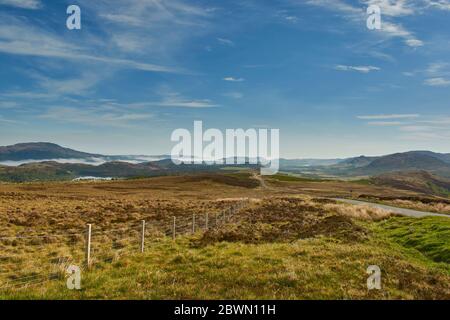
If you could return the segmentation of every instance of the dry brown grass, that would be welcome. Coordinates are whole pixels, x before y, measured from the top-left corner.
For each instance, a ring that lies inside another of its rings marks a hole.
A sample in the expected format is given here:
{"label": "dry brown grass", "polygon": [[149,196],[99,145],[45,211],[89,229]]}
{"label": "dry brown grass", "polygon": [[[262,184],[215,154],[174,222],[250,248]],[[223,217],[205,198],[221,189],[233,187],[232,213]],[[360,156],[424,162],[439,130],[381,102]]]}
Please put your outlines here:
{"label": "dry brown grass", "polygon": [[360,220],[377,221],[384,220],[394,215],[390,212],[382,209],[376,208],[370,208],[366,206],[337,204],[326,204],[324,207],[326,210],[333,211],[341,215]]}
{"label": "dry brown grass", "polygon": [[391,214],[383,210],[371,209],[363,207],[339,204],[331,200],[317,198],[293,196],[294,197],[269,198],[257,201],[234,216],[231,222],[222,228],[209,231],[204,235],[198,244],[203,245],[216,242],[225,241],[252,243],[283,242],[322,236],[331,237],[345,241],[362,241],[366,239],[368,231],[354,221],[356,220],[377,221],[388,218]]}
{"label": "dry brown grass", "polygon": [[422,211],[434,212],[439,213],[450,214],[450,204],[445,202],[440,202],[438,201],[434,202],[426,203],[419,201],[405,200],[398,199],[394,200],[388,201],[388,203],[394,206],[402,207]]}
{"label": "dry brown grass", "polygon": [[399,207],[416,210],[429,212],[433,212],[445,214],[450,214],[450,199],[440,197],[428,196],[424,195],[408,196],[378,196],[367,194],[362,194],[357,197],[362,200],[367,200],[373,202],[377,202],[396,207]]}
{"label": "dry brown grass", "polygon": [[[147,287],[158,286],[156,298],[216,298],[225,297],[234,298],[351,297],[355,298],[368,297],[364,285],[365,269],[368,263],[373,263],[373,222],[387,218],[388,214],[380,210],[341,204],[328,199],[302,195],[304,189],[311,189],[311,183],[286,183],[281,186],[270,184],[268,188],[254,188],[253,183],[220,178],[181,176],[125,181],[98,182],[10,184],[0,184],[0,280],[19,281],[31,280],[40,283],[43,274],[61,278],[65,265],[70,262],[83,263],[84,233],[85,223],[93,223],[93,261],[96,268],[87,275],[91,291],[86,291],[87,297],[103,298],[109,295],[120,298],[147,298],[149,292],[136,284],[142,280],[141,270],[146,270],[145,274],[162,274],[165,280],[160,283],[153,278],[145,279]],[[377,247],[376,261],[385,264],[391,280],[388,297],[417,298],[439,298],[439,293],[448,292],[447,275],[427,267],[423,260],[408,260],[399,248],[392,249],[389,242],[381,242],[384,247]],[[214,227],[215,214],[248,197],[252,199],[247,207],[229,219],[221,220],[222,226],[180,241],[181,246],[165,238],[149,243],[146,255],[131,258],[138,250],[140,220],[147,220],[149,240],[161,237],[169,231],[173,216],[177,217],[179,231],[191,229],[192,214],[197,214],[197,224],[203,225],[205,214],[209,213],[210,225]],[[350,187],[345,183],[340,191],[337,182],[328,182],[323,185],[314,183],[319,195],[345,193]],[[196,286],[199,274],[210,275],[212,285],[203,296]],[[187,284],[177,289],[172,285],[174,278]],[[267,268],[274,268],[274,276],[267,274]],[[316,265],[324,265],[327,271],[321,271]],[[240,285],[235,284],[235,278],[240,275]],[[270,252],[270,256],[263,258],[262,252]],[[395,259],[385,252],[396,253]],[[336,289],[343,282],[346,288]],[[227,293],[230,286],[234,286],[232,293]],[[283,260],[281,266],[273,262]],[[192,256],[191,260],[179,257]],[[53,296],[60,297],[62,290]],[[32,238],[16,238],[28,235]],[[134,274],[128,268],[135,268]],[[411,271],[403,275],[403,270]]]}

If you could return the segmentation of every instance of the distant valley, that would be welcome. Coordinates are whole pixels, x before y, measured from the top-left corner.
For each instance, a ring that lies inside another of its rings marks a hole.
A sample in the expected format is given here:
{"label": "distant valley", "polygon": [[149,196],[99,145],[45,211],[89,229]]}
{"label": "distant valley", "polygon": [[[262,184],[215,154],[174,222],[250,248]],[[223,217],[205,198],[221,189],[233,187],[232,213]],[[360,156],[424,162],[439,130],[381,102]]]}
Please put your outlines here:
{"label": "distant valley", "polygon": [[[0,147],[0,181],[19,182],[32,181],[69,180],[87,176],[103,178],[129,178],[179,174],[189,172],[239,171],[243,169],[258,169],[259,165],[244,164],[240,165],[217,165],[195,164],[175,165],[167,155],[106,155],[83,152],[50,143],[37,142],[39,143],[24,143]],[[441,190],[444,194],[447,187],[446,179],[450,178],[450,154],[435,153],[428,151],[413,151],[376,157],[361,156],[343,159],[280,159],[280,171],[291,174],[317,178],[343,178],[382,177],[373,181],[398,184],[399,177],[414,176],[414,181],[421,180],[426,180],[438,186],[444,185]],[[394,174],[392,178],[386,179],[390,174]],[[439,179],[445,179],[443,184]]]}

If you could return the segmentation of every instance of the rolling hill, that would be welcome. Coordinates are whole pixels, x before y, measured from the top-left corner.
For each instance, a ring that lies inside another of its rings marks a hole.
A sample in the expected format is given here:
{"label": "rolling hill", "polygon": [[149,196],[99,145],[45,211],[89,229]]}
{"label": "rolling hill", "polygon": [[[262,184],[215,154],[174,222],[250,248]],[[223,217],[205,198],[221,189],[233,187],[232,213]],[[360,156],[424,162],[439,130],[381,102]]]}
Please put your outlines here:
{"label": "rolling hill", "polygon": [[450,179],[441,178],[426,171],[402,171],[398,172],[387,173],[371,178],[372,182],[377,185],[393,187],[397,189],[408,190],[433,195],[444,196],[446,197],[450,195]]}
{"label": "rolling hill", "polygon": [[[0,165],[0,180],[7,181],[54,180],[62,179],[66,180],[84,176],[128,178],[132,177],[174,174],[187,172],[210,171],[215,171],[231,167],[224,165],[208,165],[204,164],[188,165],[176,165],[171,161],[170,156],[136,156],[124,155],[120,156],[96,154],[78,151],[51,143],[39,142],[35,143],[23,143],[10,146],[0,147],[0,160],[4,163],[9,161],[26,162],[18,166]],[[376,157],[362,156],[344,159],[280,159],[280,171],[309,174],[319,177],[327,176],[334,177],[378,176],[387,173],[402,171],[426,171],[437,176],[450,178],[450,154],[436,153],[429,151],[412,151],[399,153]],[[258,165],[243,164],[237,167],[258,168]]]}
{"label": "rolling hill", "polygon": [[374,160],[367,165],[356,169],[353,172],[366,175],[374,175],[388,172],[403,171],[408,171],[425,170],[443,176],[450,176],[450,163],[445,162],[434,155],[421,152],[408,152],[404,153],[398,153],[381,157]]}
{"label": "rolling hill", "polygon": [[359,176],[373,176],[391,172],[402,171],[416,171],[424,170],[440,176],[450,177],[450,154],[444,154],[427,151],[411,151],[409,152],[399,153],[375,157],[362,156],[340,160],[338,163],[327,165],[318,165],[306,167],[283,167],[283,163],[281,163],[281,170],[304,174],[312,174],[316,176],[354,177]]}
{"label": "rolling hill", "polygon": [[43,142],[38,142],[36,143],[23,143],[7,146],[0,146],[0,161],[10,161],[33,160],[58,159],[78,159],[94,157],[104,157],[101,155],[82,152],[67,148],[62,147],[56,144]]}
{"label": "rolling hill", "polygon": [[225,169],[229,172],[238,172],[242,169],[257,169],[258,165],[235,165],[231,166],[223,165],[202,165],[186,164],[176,165],[169,159],[165,160],[141,163],[136,164],[132,163],[116,161],[109,162],[99,165],[93,165],[78,163],[61,163],[52,161],[29,163],[16,166],[0,166],[0,181],[11,182],[46,181],[70,180],[82,177],[111,178],[127,178],[146,177],[199,172],[218,172]]}

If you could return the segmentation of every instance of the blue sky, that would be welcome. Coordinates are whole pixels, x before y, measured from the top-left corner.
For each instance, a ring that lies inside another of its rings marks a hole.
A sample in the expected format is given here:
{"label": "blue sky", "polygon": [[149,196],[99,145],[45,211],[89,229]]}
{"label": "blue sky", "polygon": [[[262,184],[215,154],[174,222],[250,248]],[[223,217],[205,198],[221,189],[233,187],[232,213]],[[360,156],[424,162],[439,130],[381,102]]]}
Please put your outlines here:
{"label": "blue sky", "polygon": [[[450,0],[354,0],[229,0],[225,1],[175,0],[93,0],[65,1],[35,0],[0,0],[0,145],[34,141],[48,141],[86,151],[110,154],[166,154],[171,150],[170,133],[177,128],[192,128],[194,120],[203,120],[205,128],[279,128],[282,157],[317,157],[328,158],[361,155],[376,155],[416,149],[450,152]],[[366,26],[366,10],[369,4],[379,4],[382,15],[382,30],[369,30]],[[82,15],[82,30],[66,29],[66,9],[69,4],[79,4]]]}

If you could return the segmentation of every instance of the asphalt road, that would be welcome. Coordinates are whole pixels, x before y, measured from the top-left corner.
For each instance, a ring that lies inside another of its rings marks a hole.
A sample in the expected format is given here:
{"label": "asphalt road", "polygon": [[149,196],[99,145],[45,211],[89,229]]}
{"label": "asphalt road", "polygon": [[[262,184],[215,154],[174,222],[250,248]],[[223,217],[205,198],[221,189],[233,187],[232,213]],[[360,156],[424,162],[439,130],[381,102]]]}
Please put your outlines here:
{"label": "asphalt road", "polygon": [[431,212],[420,211],[409,209],[395,207],[381,204],[362,201],[337,198],[332,199],[341,202],[343,202],[355,205],[363,205],[371,207],[383,209],[400,215],[421,218],[419,217],[433,216],[437,216],[450,218],[450,215],[442,214],[435,213]]}

